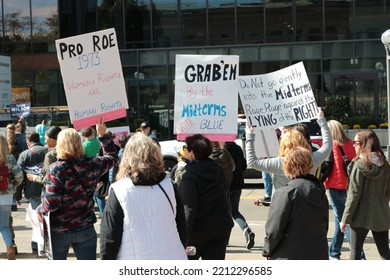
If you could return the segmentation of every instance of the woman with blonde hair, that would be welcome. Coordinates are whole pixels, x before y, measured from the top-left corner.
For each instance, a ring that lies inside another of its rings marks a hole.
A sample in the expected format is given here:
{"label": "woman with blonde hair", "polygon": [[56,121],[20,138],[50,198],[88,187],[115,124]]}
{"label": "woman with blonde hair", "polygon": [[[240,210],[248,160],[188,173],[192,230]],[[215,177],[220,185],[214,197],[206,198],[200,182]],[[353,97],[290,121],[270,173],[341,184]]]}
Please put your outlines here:
{"label": "woman with blonde hair", "polygon": [[389,238],[390,220],[390,167],[377,136],[372,130],[364,130],[359,132],[355,135],[354,142],[356,156],[351,163],[348,169],[349,174],[347,195],[345,209],[340,224],[340,230],[344,233],[348,224],[350,227],[350,237],[351,249],[350,260],[357,260],[361,258],[361,254],[364,242],[369,231],[371,231],[378,251],[382,259],[390,260]]}
{"label": "woman with blonde hair", "polygon": [[[292,129],[288,131],[281,136],[279,155],[280,156],[266,159],[260,159],[256,157],[254,145],[255,135],[251,126],[247,122],[246,133],[246,155],[248,166],[261,171],[268,172],[273,174],[273,180],[275,189],[285,186],[289,180],[285,175],[282,164],[284,155],[285,155],[292,149],[294,149],[299,146],[307,148],[311,151],[311,147],[310,145],[302,134],[296,130]],[[332,141],[329,128],[328,126],[322,110],[318,110],[317,121],[320,126],[323,139],[323,144],[321,148],[312,153],[312,157],[314,168],[311,174],[314,174],[319,165],[329,156],[332,148]]]}
{"label": "woman with blonde hair", "polygon": [[1,175],[0,190],[1,201],[0,206],[0,232],[2,235],[4,242],[6,246],[7,256],[8,260],[15,260],[15,248],[13,244],[12,235],[9,225],[9,222],[11,213],[11,209],[13,202],[13,196],[15,192],[17,186],[23,182],[23,172],[20,167],[17,163],[15,158],[9,151],[7,142],[4,137],[0,133],[0,171]]}
{"label": "woman with blonde hair", "polygon": [[110,137],[106,134],[107,128],[100,118],[96,128],[100,141],[104,151],[104,156],[92,157],[94,158],[85,157],[80,136],[76,130],[72,128],[64,129],[58,134],[57,141],[57,151],[58,161],[51,164],[46,179],[46,186],[42,204],[37,209],[38,217],[42,220],[42,215],[46,215],[50,211],[50,223],[53,259],[56,260],[66,260],[71,245],[78,260],[96,260],[97,236],[94,226],[96,222],[96,217],[94,211],[94,206],[93,195],[97,184],[101,175],[108,171],[116,162],[115,156],[116,152],[115,145]]}
{"label": "woman with blonde hair", "polygon": [[177,191],[165,171],[160,147],[149,137],[140,133],[132,136],[127,143],[120,163],[116,182],[112,184],[100,227],[100,259],[105,260],[127,260],[131,259],[142,260],[160,259],[183,260],[188,259],[185,252],[186,240],[186,226],[184,214],[184,209]]}
{"label": "woman with blonde hair", "polygon": [[266,234],[262,255],[270,259],[309,260],[328,260],[328,254],[327,232],[328,228],[328,201],[323,187],[318,178],[311,174],[314,168],[311,150],[304,147],[297,147],[290,150],[285,156],[283,162],[283,167],[286,175],[291,179],[286,186],[275,191],[269,211],[267,221],[265,226]]}

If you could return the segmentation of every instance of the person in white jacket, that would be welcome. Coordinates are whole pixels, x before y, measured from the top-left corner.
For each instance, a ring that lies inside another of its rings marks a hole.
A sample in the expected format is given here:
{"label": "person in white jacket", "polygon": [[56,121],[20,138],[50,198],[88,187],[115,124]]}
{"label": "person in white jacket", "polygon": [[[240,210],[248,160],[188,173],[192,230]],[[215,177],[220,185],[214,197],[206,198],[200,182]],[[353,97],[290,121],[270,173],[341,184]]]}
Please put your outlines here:
{"label": "person in white jacket", "polygon": [[105,260],[188,260],[185,248],[187,240],[187,231],[183,205],[175,187],[165,172],[162,155],[159,147],[151,138],[141,134],[135,134],[129,140],[125,147],[124,153],[120,163],[116,182],[112,184],[107,203],[102,218],[100,230],[100,259]]}

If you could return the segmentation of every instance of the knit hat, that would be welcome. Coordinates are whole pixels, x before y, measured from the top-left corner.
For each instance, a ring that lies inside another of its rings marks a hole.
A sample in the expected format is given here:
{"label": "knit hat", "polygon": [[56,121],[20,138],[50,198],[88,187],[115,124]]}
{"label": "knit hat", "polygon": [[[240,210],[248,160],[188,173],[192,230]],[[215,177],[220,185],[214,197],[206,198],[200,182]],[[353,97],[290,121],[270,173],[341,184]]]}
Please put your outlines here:
{"label": "knit hat", "polygon": [[50,138],[56,140],[58,135],[61,130],[62,129],[58,126],[51,126],[51,127],[47,129],[45,134]]}

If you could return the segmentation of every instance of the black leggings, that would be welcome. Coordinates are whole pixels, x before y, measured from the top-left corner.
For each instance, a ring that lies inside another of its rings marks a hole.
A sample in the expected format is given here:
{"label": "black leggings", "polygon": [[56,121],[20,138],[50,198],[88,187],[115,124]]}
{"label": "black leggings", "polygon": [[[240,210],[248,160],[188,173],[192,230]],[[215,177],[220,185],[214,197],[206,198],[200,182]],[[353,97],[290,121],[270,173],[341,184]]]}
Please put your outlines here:
{"label": "black leggings", "polygon": [[[365,239],[369,231],[369,229],[358,227],[350,227],[350,239],[351,245],[350,243],[351,249],[350,260],[361,260],[361,253]],[[379,232],[375,231],[371,231],[378,251],[382,259],[390,260],[389,238],[389,234],[388,230]]]}

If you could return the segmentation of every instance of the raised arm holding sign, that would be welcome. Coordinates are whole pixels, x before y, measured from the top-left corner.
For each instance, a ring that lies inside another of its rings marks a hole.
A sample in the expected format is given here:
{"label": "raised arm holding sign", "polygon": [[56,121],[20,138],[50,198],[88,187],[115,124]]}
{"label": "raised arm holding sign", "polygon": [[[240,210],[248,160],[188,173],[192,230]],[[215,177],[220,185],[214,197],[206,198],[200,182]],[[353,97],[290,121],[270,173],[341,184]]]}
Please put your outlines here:
{"label": "raised arm holding sign", "polygon": [[[248,166],[260,171],[271,173],[273,173],[277,180],[274,180],[274,185],[276,189],[285,185],[289,180],[284,174],[282,163],[284,154],[287,149],[292,149],[297,145],[305,147],[312,150],[307,141],[299,131],[290,132],[289,137],[291,138],[288,140],[282,138],[280,146],[280,155],[274,158],[264,159],[256,157],[254,145],[255,141],[254,127],[252,127],[248,122],[246,130],[246,155]],[[312,175],[317,168],[329,155],[332,149],[332,141],[330,131],[323,113],[321,109],[317,115],[317,121],[321,128],[321,132],[323,137],[323,144],[321,148],[312,153],[313,166]]]}

